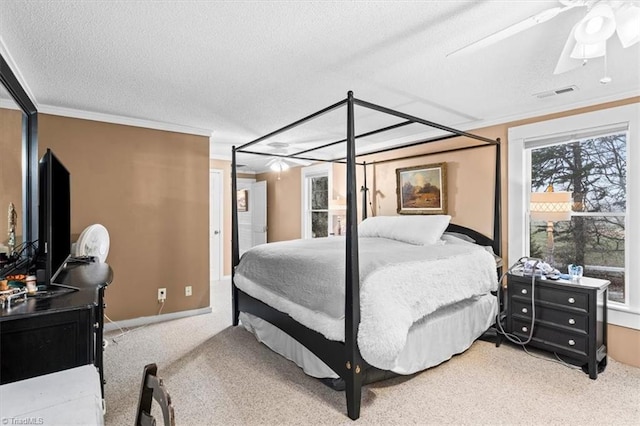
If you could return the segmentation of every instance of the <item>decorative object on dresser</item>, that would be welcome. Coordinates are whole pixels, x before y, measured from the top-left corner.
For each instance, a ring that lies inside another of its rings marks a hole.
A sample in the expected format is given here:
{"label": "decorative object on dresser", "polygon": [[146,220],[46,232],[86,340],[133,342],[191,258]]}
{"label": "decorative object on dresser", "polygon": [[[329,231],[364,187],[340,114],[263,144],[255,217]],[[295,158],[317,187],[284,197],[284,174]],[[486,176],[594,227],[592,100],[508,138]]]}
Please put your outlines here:
{"label": "decorative object on dresser", "polygon": [[583,277],[578,280],[549,280],[544,277],[534,277],[510,271],[507,275],[506,332],[529,345],[567,357],[578,363],[591,379],[596,379],[598,374],[605,369],[607,362],[607,296],[609,281],[587,277]]}

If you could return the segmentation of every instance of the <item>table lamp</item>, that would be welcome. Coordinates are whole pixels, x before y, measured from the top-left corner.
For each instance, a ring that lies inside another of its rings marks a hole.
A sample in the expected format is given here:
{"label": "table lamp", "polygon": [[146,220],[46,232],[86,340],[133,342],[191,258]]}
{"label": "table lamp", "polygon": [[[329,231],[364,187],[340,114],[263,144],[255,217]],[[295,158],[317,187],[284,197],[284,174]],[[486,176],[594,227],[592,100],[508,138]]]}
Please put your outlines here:
{"label": "table lamp", "polygon": [[549,185],[545,192],[532,192],[530,198],[530,218],[534,221],[547,221],[547,226],[546,230],[547,234],[546,252],[545,262],[553,266],[554,264],[554,222],[561,221],[567,221],[571,219],[572,203],[572,193],[564,191],[555,192],[552,185]]}

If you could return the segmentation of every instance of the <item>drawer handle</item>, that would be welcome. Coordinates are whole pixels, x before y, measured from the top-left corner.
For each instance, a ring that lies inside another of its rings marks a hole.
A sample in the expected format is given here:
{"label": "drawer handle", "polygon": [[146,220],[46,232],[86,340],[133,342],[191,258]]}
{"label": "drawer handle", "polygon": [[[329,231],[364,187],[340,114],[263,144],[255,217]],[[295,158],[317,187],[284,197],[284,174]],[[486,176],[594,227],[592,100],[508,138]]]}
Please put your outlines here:
{"label": "drawer handle", "polygon": [[568,322],[570,325],[574,325],[575,323],[575,319],[571,318],[568,320]]}
{"label": "drawer handle", "polygon": [[527,289],[522,289],[521,292],[523,294],[527,294],[528,293]]}
{"label": "drawer handle", "polygon": [[575,299],[572,297],[571,296],[568,300],[568,303],[573,304],[575,303]]}
{"label": "drawer handle", "polygon": [[569,346],[573,346],[575,345],[575,341],[572,339],[571,338],[568,342]]}
{"label": "drawer handle", "polygon": [[528,309],[526,308],[522,308],[521,312],[526,314],[528,311]]}
{"label": "drawer handle", "polygon": [[522,327],[522,331],[525,332],[529,331],[528,330],[528,328],[526,327]]}

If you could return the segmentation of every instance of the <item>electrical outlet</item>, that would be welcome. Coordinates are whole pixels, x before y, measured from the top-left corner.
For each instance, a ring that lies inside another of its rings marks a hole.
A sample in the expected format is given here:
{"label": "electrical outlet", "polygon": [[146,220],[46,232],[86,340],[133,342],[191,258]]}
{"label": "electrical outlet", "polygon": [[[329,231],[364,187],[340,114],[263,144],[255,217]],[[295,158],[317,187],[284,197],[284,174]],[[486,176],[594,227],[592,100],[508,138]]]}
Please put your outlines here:
{"label": "electrical outlet", "polygon": [[185,296],[192,296],[192,286],[185,286]]}
{"label": "electrical outlet", "polygon": [[158,291],[158,302],[160,303],[165,301],[167,296],[167,292],[166,288],[159,288]]}

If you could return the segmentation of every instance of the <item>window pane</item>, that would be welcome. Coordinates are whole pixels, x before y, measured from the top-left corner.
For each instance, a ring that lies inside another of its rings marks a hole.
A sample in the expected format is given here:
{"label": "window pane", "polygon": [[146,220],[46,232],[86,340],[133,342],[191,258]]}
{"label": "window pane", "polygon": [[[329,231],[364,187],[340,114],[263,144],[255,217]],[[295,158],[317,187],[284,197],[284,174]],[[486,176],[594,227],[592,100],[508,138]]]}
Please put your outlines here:
{"label": "window pane", "polygon": [[[609,300],[624,303],[624,285],[625,279],[624,268],[625,246],[625,234],[624,217],[591,217],[575,216],[569,221],[554,222],[553,227],[554,244],[553,249],[553,266],[566,274],[568,264],[575,264],[584,265],[584,275],[589,277],[606,279],[612,282],[609,288]],[[549,260],[549,252],[547,248],[547,224],[543,222],[532,222],[530,232],[530,256]]]}
{"label": "window pane", "polygon": [[327,237],[328,235],[328,212],[311,212],[312,224],[312,238]]}
{"label": "window pane", "polygon": [[328,177],[325,176],[321,177],[315,177],[311,178],[311,210],[324,210],[328,209]]}
{"label": "window pane", "polygon": [[532,149],[532,192],[543,192],[550,183],[556,191],[568,191],[573,193],[573,211],[580,212],[625,212],[626,206],[626,133],[594,138],[566,144],[561,144],[542,148]]}
{"label": "window pane", "polygon": [[[566,265],[572,263],[584,265],[584,275],[611,280],[608,299],[624,303],[624,242],[625,238],[624,217],[626,210],[626,171],[627,165],[626,132],[612,135],[586,139],[575,142],[531,149],[531,191],[542,192],[551,184],[555,191],[572,191],[574,212],[606,213],[620,213],[620,217],[597,217],[573,216],[570,222],[554,222],[554,241],[553,266],[566,273]],[[533,222],[530,229],[531,256],[544,258],[548,257],[546,223]]]}

